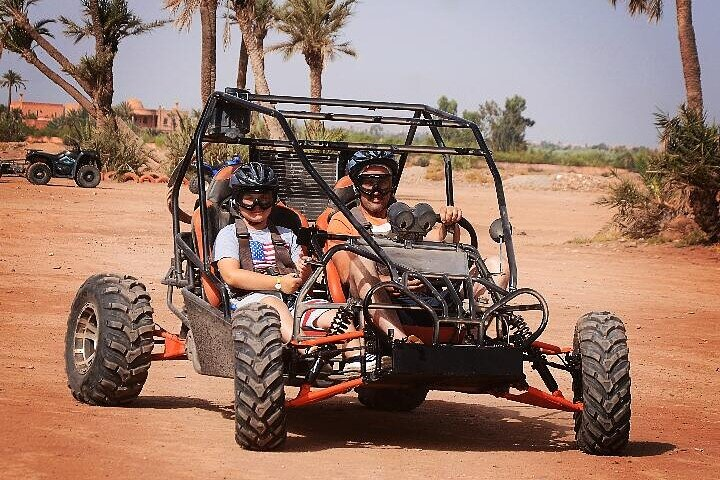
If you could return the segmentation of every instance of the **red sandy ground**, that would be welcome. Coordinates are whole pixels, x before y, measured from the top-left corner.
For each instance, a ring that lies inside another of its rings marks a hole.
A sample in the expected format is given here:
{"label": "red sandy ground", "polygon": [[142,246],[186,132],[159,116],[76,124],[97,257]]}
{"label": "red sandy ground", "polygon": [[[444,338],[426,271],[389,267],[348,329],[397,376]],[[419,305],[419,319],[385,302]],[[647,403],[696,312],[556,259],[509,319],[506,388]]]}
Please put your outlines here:
{"label": "red sandy ground", "polygon": [[[515,228],[521,286],[535,287],[546,295],[552,314],[545,341],[568,344],[576,318],[586,311],[610,309],[626,320],[631,350],[633,410],[631,441],[623,457],[586,456],[575,449],[571,415],[484,396],[436,392],[415,412],[401,414],[379,413],[360,406],[352,393],[290,413],[289,437],[284,451],[260,454],[241,450],[234,442],[232,380],[199,376],[186,361],[155,363],[141,397],[128,408],[91,407],[74,401],[66,386],[62,350],[68,309],[75,292],[87,276],[100,271],[130,273],[144,280],[153,296],[157,322],[174,330],[179,324],[164,305],[164,289],[160,282],[171,257],[170,219],[164,205],[165,189],[162,185],[101,184],[97,189],[78,189],[69,181],[53,180],[49,186],[35,188],[24,179],[2,177],[0,185],[0,477],[9,479],[76,478],[364,478],[653,478],[717,478],[720,471],[720,408],[717,402],[720,379],[718,322],[720,318],[720,253],[713,249],[639,245],[632,242],[581,244],[570,240],[592,236],[609,218],[610,212],[593,204],[599,193],[509,190],[508,207]],[[455,197],[481,233],[496,214],[495,200],[488,186],[459,185]],[[405,189],[405,200],[442,202],[442,185],[421,181]],[[535,372],[528,372],[532,383],[541,386]],[[570,383],[563,377],[561,386],[567,391]],[[485,242],[485,252],[496,248]]]}

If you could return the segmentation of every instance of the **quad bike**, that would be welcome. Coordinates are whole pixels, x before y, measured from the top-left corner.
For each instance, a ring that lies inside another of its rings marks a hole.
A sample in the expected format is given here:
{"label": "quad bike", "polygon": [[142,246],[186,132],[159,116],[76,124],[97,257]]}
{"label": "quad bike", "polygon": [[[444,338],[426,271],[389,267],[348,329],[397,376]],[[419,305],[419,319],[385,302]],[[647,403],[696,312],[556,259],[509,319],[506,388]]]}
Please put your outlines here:
{"label": "quad bike", "polygon": [[26,156],[25,174],[29,182],[36,185],[46,185],[52,177],[63,178],[72,178],[78,186],[85,188],[94,188],[100,183],[102,166],[99,153],[94,150],[85,150],[80,148],[78,143],[72,149],[57,154],[53,154],[37,150],[28,150]]}
{"label": "quad bike", "polygon": [[[430,389],[482,394],[573,413],[578,447],[584,452],[603,455],[620,453],[628,442],[630,426],[630,382],[627,339],[622,321],[610,312],[591,312],[578,319],[570,349],[539,341],[550,319],[546,301],[535,289],[518,287],[517,266],[501,178],[492,155],[475,123],[425,105],[256,95],[235,88],[210,95],[189,149],[170,179],[168,206],[172,214],[175,251],[163,283],[168,286],[166,304],[182,322],[180,331],[172,334],[153,322],[151,300],[142,283],[130,276],[106,273],[90,277],[78,291],[70,312],[66,341],[66,360],[70,391],[79,401],[97,405],[119,405],[139,396],[152,361],[189,358],[198,374],[234,378],[236,440],[244,449],[265,450],[279,448],[287,437],[286,418],[296,408],[354,390],[363,405],[377,410],[410,411],[421,405]],[[229,291],[211,261],[214,239],[220,229],[234,221],[227,207],[231,166],[220,171],[208,187],[199,183],[199,201],[192,215],[183,211],[178,201],[182,181],[190,165],[203,172],[203,145],[208,142],[248,145],[250,160],[269,163],[280,179],[279,202],[271,211],[272,222],[295,230],[299,241],[314,259],[314,271],[298,292],[292,341],[282,342],[277,311],[259,303],[232,311]],[[439,217],[427,203],[412,208],[398,201],[388,209],[392,232],[385,240],[371,236],[350,210],[356,199],[351,183],[343,174],[348,157],[362,148],[396,153],[401,177],[409,153],[440,154],[444,159],[446,203],[454,205],[451,155],[483,156],[494,179],[500,217],[491,223],[490,235],[506,252],[509,287],[499,287],[479,252],[477,232],[465,218],[452,244],[423,240]],[[297,139],[288,119],[398,125],[408,127],[405,144],[373,144]],[[364,298],[351,298],[341,284],[332,258],[340,251],[354,252],[388,270],[390,280],[375,284]],[[304,331],[299,318],[307,308],[337,309],[337,317],[356,322],[356,333],[333,328],[328,333]],[[369,320],[376,309],[395,309],[407,333],[422,338],[422,345],[380,330]],[[277,120],[287,139],[249,138],[251,112]],[[361,338],[362,372],[350,377],[340,368],[347,341]],[[341,211],[360,233],[357,237],[327,233],[327,221],[335,211]],[[449,127],[472,131],[476,146],[446,147],[441,133]],[[376,301],[375,291],[403,292],[411,301],[403,304]],[[573,393],[569,398],[561,392],[552,370],[570,374]],[[414,144],[418,128],[427,129],[436,143],[432,146]],[[280,109],[282,105],[324,106],[333,112],[318,113],[303,109]],[[531,387],[523,365],[532,366],[544,388]],[[419,298],[407,286],[414,279],[425,284],[427,295]],[[477,299],[472,289],[476,283],[487,289],[484,299]],[[294,398],[286,398],[287,387],[299,387]]]}
{"label": "quad bike", "polygon": [[[202,178],[204,178],[205,183],[209,185],[213,178],[219,171],[228,166],[235,166],[242,163],[240,155],[236,155],[231,158],[224,161],[218,164],[213,165],[203,164],[203,173]],[[188,186],[190,192],[196,195],[199,193],[199,184],[201,176],[196,174],[191,177]]]}

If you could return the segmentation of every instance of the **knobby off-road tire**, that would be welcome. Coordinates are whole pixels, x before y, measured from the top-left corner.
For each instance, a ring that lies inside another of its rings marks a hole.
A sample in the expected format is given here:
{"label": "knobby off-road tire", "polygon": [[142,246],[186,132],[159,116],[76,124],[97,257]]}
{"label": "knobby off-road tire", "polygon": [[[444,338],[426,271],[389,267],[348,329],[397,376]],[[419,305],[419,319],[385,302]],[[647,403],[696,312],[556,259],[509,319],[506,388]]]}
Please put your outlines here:
{"label": "knobby off-road tire", "polygon": [[98,168],[94,165],[85,165],[80,167],[76,173],[75,181],[77,185],[83,188],[94,188],[100,183],[101,179],[101,174]]}
{"label": "knobby off-road tire", "polygon": [[87,404],[109,406],[123,404],[133,400],[139,395],[147,378],[153,346],[153,311],[144,285],[132,277],[112,274],[100,274],[88,278],[78,291],[71,307],[66,336],[65,361],[69,388],[76,399]]}
{"label": "knobby off-road tire", "polygon": [[581,317],[576,326],[573,344],[574,359],[578,369],[573,382],[574,400],[584,402],[584,411],[574,414],[576,438],[579,449],[583,452],[598,455],[617,455],[627,444],[629,440],[631,409],[631,388],[629,353],[625,328],[621,320],[608,312],[592,312]]}
{"label": "knobby off-road tire", "polygon": [[429,389],[424,388],[414,387],[415,388],[395,389],[382,389],[360,388],[356,389],[360,403],[369,408],[376,410],[386,411],[405,412],[411,411],[418,407],[425,401]]}
{"label": "knobby off-road tire", "polygon": [[232,330],[235,354],[235,414],[236,440],[239,445],[246,449],[263,451],[277,449],[287,438],[283,368],[283,347],[280,331],[280,318],[273,308],[257,303],[244,307],[233,315]]}
{"label": "knobby off-road tire", "polygon": [[52,172],[49,166],[42,162],[38,162],[29,166],[27,171],[26,176],[29,182],[36,185],[46,185],[50,180],[52,176]]}

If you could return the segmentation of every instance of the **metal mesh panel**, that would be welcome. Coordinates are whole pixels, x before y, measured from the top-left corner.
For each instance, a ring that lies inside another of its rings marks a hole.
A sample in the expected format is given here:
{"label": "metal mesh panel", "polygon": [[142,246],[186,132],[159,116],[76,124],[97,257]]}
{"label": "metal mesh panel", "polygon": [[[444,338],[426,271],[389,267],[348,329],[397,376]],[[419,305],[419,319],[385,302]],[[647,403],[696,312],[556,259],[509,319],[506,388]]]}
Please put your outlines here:
{"label": "metal mesh panel", "polygon": [[[327,206],[328,198],[320,187],[305,169],[297,156],[294,152],[252,149],[251,154],[251,159],[271,166],[279,178],[279,198],[289,206],[301,211],[310,221],[314,221]],[[307,157],[321,176],[328,184],[332,188],[338,179],[338,155],[331,153],[307,153]]]}

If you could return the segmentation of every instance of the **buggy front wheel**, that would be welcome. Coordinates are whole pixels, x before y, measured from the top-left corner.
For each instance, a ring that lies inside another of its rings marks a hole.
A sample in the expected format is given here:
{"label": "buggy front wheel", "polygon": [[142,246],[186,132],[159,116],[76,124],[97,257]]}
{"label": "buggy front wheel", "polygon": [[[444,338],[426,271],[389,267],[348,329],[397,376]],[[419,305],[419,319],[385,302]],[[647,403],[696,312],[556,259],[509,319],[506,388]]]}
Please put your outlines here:
{"label": "buggy front wheel", "polygon": [[629,440],[631,409],[630,374],[629,353],[625,328],[621,320],[608,312],[592,312],[581,317],[576,326],[573,344],[572,360],[576,368],[573,377],[574,400],[583,402],[584,410],[574,414],[576,438],[579,449],[583,452],[598,455],[616,455],[627,445]]}
{"label": "buggy front wheel", "polygon": [[65,361],[69,387],[73,396],[78,400],[93,405],[119,405],[133,400],[139,395],[147,378],[153,346],[153,335],[154,325],[150,300],[144,285],[132,277],[109,274],[100,274],[88,278],[78,291],[72,305],[68,321],[65,349]]}
{"label": "buggy front wheel", "polygon": [[233,317],[232,328],[235,356],[235,412],[236,442],[245,449],[264,451],[276,449],[283,444],[287,437],[283,369],[283,350],[280,329],[280,319],[276,310],[263,304],[253,303],[236,312]]}

